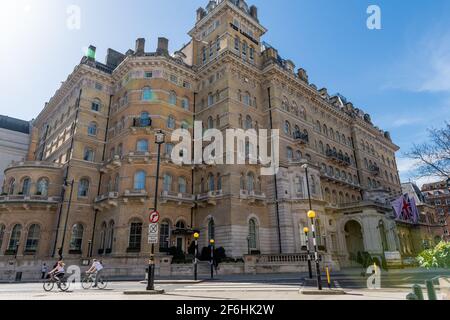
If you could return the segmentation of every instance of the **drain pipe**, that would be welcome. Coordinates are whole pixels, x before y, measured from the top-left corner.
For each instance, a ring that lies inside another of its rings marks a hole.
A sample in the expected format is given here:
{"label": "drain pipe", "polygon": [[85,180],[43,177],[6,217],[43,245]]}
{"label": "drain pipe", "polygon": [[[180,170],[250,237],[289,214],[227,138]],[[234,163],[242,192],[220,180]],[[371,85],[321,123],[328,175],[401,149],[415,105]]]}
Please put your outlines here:
{"label": "drain pipe", "polygon": [[[281,233],[280,226],[279,207],[278,186],[277,180],[277,176],[275,173],[274,178],[275,198],[276,211],[277,227],[278,237],[279,249],[279,253],[282,254]],[[271,94],[270,87],[268,87],[268,95],[269,107],[270,125],[271,133],[273,129],[273,127],[272,108],[271,101]],[[272,148],[271,152],[272,156],[274,152],[274,145],[271,137]]]}

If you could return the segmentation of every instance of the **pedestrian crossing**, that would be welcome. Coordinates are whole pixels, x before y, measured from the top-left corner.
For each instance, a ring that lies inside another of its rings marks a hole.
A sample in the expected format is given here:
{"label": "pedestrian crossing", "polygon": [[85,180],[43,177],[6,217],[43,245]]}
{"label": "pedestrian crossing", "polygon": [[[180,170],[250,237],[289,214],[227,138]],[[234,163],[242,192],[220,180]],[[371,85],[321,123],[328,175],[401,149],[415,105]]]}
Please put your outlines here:
{"label": "pedestrian crossing", "polygon": [[248,291],[257,292],[287,292],[294,291],[298,292],[301,288],[301,284],[282,284],[260,283],[254,282],[256,283],[239,283],[216,282],[212,283],[204,283],[186,286],[182,288],[175,289],[176,292],[230,292],[234,291],[239,292],[250,292]]}

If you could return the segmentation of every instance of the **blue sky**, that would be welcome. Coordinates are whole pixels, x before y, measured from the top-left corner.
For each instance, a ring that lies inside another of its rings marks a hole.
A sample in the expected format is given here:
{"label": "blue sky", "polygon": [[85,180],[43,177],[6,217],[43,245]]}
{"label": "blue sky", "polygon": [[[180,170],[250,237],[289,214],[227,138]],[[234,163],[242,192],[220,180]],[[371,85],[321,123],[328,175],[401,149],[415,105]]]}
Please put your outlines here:
{"label": "blue sky", "polygon": [[[415,164],[401,156],[412,144],[426,140],[426,128],[440,127],[450,116],[450,0],[421,1],[391,0],[281,0],[275,1],[255,0],[247,2],[258,6],[261,23],[269,30],[263,39],[278,49],[280,54],[307,70],[311,81],[319,87],[327,87],[330,93],[341,93],[356,106],[371,114],[375,124],[392,133],[393,140],[402,148],[398,155],[399,168],[404,181],[414,177],[411,171]],[[97,58],[102,60],[108,47],[121,51],[133,48],[135,39],[141,36],[147,38],[147,51],[154,50],[157,36],[164,36],[170,39],[170,50],[174,51],[190,40],[186,33],[194,25],[196,8],[206,5],[207,0],[174,0],[170,1],[142,0],[121,1],[117,0],[17,0],[4,2],[0,14],[0,89],[0,114],[26,119],[33,119],[80,60],[86,47],[93,43],[97,48]],[[381,8],[382,30],[370,30],[366,27],[367,7],[373,3]],[[69,30],[65,24],[68,18],[67,7],[73,3],[81,8],[81,29]]]}

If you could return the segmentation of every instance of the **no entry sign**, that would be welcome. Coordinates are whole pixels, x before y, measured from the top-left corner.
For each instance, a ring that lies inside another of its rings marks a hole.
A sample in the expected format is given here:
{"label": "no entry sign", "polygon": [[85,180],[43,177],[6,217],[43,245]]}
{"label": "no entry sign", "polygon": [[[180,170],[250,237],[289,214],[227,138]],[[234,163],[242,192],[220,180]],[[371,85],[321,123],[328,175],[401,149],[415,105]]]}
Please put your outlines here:
{"label": "no entry sign", "polygon": [[158,211],[157,211],[152,211],[150,214],[149,219],[150,223],[154,224],[159,222],[160,216]]}

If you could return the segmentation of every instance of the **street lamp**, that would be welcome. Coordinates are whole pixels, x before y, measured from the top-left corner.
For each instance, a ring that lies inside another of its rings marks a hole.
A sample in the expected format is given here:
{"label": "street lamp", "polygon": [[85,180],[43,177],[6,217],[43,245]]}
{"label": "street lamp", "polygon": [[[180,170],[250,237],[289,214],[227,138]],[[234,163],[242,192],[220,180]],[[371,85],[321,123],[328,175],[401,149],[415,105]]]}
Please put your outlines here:
{"label": "street lamp", "polygon": [[196,232],[197,233],[194,233],[195,246],[194,263],[194,280],[197,280],[197,274],[198,262],[197,258],[198,254],[198,239],[200,235]]}
{"label": "street lamp", "polygon": [[[157,163],[157,168],[155,185],[154,206],[154,211],[157,211],[158,192],[159,178],[160,169],[161,151],[161,146],[165,141],[165,133],[161,130],[155,131],[155,142],[158,146]],[[154,243],[152,243],[151,248],[151,252],[149,261],[148,272],[147,291],[154,291],[154,274],[155,270],[154,253],[155,249],[154,247]]]}
{"label": "street lamp", "polygon": [[91,258],[92,256],[92,240],[90,240],[92,239],[88,240],[88,258]]}
{"label": "street lamp", "polygon": [[214,247],[215,241],[216,240],[212,239],[210,241],[211,254],[210,258],[211,274],[211,279],[213,279],[214,275]]}
{"label": "street lamp", "polygon": [[317,283],[318,290],[322,290],[321,278],[319,260],[317,245],[315,229],[315,220],[316,215],[315,211],[311,210],[307,214],[311,221],[312,232],[314,249],[315,261],[316,265]]}
{"label": "street lamp", "polygon": [[309,278],[312,279],[312,271],[311,258],[309,244],[309,228],[305,227],[303,230],[304,232],[306,241],[307,255],[308,266]]}

